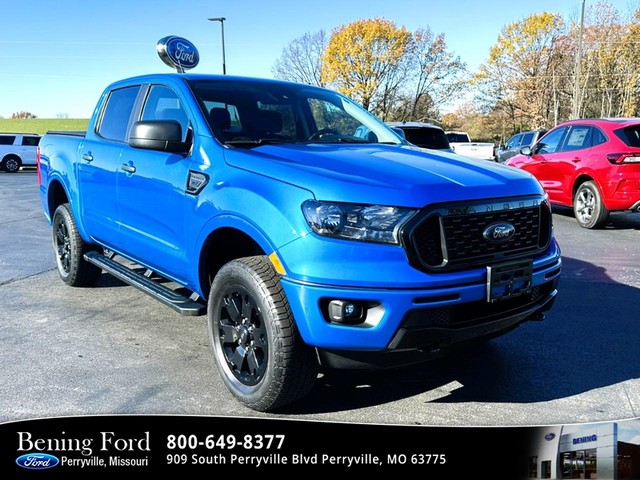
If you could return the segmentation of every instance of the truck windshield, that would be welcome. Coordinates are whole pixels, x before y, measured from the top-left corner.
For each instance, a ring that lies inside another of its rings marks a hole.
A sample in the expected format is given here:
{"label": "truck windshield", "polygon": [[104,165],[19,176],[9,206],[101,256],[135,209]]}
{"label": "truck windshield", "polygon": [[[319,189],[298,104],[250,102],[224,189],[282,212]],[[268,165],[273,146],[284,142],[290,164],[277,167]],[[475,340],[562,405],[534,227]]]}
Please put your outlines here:
{"label": "truck windshield", "polygon": [[193,92],[207,118],[214,136],[222,143],[238,147],[250,148],[271,143],[404,143],[399,135],[374,116],[351,100],[331,90],[311,86],[272,81],[234,79],[232,80],[193,80],[189,82]]}

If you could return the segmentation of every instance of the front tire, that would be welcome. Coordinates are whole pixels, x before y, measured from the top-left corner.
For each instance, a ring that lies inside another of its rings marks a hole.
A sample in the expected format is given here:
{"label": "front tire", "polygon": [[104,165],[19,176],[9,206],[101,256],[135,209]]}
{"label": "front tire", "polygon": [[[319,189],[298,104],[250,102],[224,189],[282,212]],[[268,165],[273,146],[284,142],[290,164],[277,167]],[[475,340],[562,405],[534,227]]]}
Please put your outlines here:
{"label": "front tire", "polygon": [[102,272],[100,268],[86,261],[83,257],[84,253],[91,250],[92,246],[86,244],[79,233],[68,203],[60,205],[54,212],[52,223],[53,229],[53,244],[58,272],[61,279],[70,286],[83,287],[90,286],[96,283]]}
{"label": "front tire", "polygon": [[214,358],[224,384],[239,401],[250,408],[259,411],[269,411],[293,402],[305,396],[315,383],[319,369],[314,349],[305,344],[300,336],[278,276],[268,259],[263,256],[236,259],[223,266],[214,278],[208,302],[208,318],[209,334]]}
{"label": "front tire", "polygon": [[574,197],[574,215],[579,224],[584,228],[591,229],[601,228],[606,222],[609,216],[609,212],[603,202],[602,197],[596,184],[592,181],[584,181],[578,188]]}

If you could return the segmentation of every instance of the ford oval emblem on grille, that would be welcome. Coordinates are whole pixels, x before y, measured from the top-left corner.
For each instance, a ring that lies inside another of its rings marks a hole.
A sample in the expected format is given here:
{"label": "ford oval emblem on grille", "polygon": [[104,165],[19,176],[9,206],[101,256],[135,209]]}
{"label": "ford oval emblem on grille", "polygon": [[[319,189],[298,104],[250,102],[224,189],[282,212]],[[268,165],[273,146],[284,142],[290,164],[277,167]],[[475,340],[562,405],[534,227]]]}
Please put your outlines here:
{"label": "ford oval emblem on grille", "polygon": [[483,237],[487,242],[495,244],[501,244],[506,242],[513,238],[516,232],[515,228],[512,224],[505,222],[501,222],[492,224],[485,229],[483,233]]}

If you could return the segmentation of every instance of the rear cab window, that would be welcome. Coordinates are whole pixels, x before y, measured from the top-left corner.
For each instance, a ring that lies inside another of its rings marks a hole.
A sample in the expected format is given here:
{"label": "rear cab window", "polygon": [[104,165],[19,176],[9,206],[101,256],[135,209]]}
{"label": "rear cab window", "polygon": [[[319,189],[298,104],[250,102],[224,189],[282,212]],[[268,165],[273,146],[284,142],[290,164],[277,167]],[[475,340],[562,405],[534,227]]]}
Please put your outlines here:
{"label": "rear cab window", "polygon": [[406,128],[404,130],[406,139],[411,143],[433,149],[447,149],[450,147],[446,136],[443,131],[437,129],[425,128]]}

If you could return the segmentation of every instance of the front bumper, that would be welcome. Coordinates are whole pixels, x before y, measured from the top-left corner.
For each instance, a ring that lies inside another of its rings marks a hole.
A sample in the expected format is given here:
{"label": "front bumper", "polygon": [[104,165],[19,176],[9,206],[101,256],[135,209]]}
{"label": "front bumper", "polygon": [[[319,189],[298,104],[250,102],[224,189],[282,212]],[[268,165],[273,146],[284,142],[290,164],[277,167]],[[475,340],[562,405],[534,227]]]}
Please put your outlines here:
{"label": "front bumper", "polygon": [[[368,270],[370,276],[387,279],[386,286],[375,285],[366,287],[329,285],[283,277],[282,283],[303,340],[308,344],[324,351],[346,352],[423,351],[436,351],[451,345],[483,337],[495,336],[508,330],[550,308],[557,292],[556,288],[561,269],[560,249],[554,240],[545,253],[533,261],[532,294],[494,303],[487,303],[486,271],[481,269],[453,274],[445,273],[431,275],[420,272],[421,284],[410,287],[393,278],[406,279],[402,274],[381,264],[376,272]],[[326,316],[326,304],[332,299],[343,299],[373,306],[370,312],[372,319],[356,326],[332,322]],[[351,264],[351,270],[358,269],[359,264]]]}

